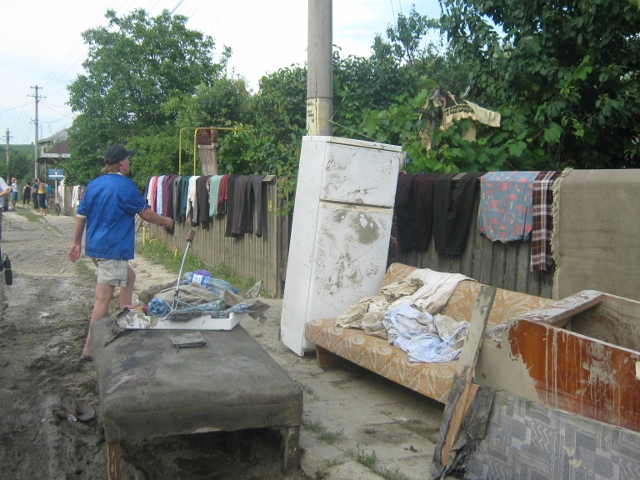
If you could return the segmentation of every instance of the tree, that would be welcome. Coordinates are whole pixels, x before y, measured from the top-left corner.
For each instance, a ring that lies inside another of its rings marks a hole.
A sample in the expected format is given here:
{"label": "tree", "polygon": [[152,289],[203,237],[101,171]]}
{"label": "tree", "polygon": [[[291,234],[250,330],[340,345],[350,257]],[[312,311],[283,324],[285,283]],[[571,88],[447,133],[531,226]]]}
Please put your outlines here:
{"label": "tree", "polygon": [[102,153],[109,144],[125,143],[138,134],[171,125],[175,120],[174,112],[169,108],[161,108],[172,99],[190,97],[199,85],[210,86],[225,70],[231,50],[225,48],[217,63],[213,62],[215,41],[210,37],[186,28],[187,17],[178,15],[173,17],[166,9],[156,18],[149,18],[144,10],[139,9],[120,19],[112,9],[107,12],[108,26],[85,31],[82,36],[89,49],[88,59],[82,64],[86,73],[78,76],[68,88],[70,95],[69,104],[74,112],[79,113],[70,129],[72,162],[66,167],[69,180],[74,183],[84,183],[96,176],[102,164]]}
{"label": "tree", "polygon": [[487,105],[507,110],[524,119],[524,141],[529,151],[545,151],[551,165],[560,168],[567,165],[585,168],[602,168],[640,166],[640,148],[637,141],[640,112],[640,10],[628,0],[546,1],[512,2],[508,0],[441,0],[444,11],[441,21],[455,55],[469,68],[469,79],[477,89],[479,99]]}

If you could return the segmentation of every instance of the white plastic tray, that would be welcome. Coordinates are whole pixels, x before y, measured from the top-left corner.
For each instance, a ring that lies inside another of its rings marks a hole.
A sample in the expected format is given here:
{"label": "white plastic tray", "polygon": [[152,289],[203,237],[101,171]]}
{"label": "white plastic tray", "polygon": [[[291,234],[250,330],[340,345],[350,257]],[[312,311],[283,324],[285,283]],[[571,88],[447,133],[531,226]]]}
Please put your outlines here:
{"label": "white plastic tray", "polygon": [[249,317],[247,313],[240,314],[230,313],[229,317],[223,318],[213,318],[209,315],[203,315],[184,322],[169,321],[164,317],[147,316],[141,313],[136,312],[135,315],[127,314],[118,319],[118,324],[126,329],[148,329],[171,330],[231,330],[243,320]]}

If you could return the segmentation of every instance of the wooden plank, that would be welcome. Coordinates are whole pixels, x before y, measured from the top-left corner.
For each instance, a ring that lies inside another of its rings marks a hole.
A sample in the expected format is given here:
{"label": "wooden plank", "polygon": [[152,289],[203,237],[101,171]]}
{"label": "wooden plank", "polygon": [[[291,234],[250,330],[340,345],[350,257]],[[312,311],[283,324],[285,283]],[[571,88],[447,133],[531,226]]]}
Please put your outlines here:
{"label": "wooden plank", "polygon": [[453,384],[443,417],[443,422],[448,422],[440,431],[440,437],[438,443],[443,439],[440,454],[440,462],[442,466],[448,465],[451,450],[457,437],[465,414],[478,388],[471,385],[484,334],[489,316],[496,292],[496,287],[482,286],[477,298],[472,315],[468,336],[460,356],[457,362],[457,369],[454,377]]}
{"label": "wooden plank", "polygon": [[494,242],[493,247],[493,256],[491,264],[491,285],[497,288],[505,288],[505,273],[506,251],[508,246],[500,242]]}
{"label": "wooden plank", "polygon": [[298,470],[299,446],[299,441],[300,425],[296,426],[289,426],[284,428],[284,454],[283,471],[284,475],[292,475]]}
{"label": "wooden plank", "polygon": [[108,480],[121,480],[121,458],[120,443],[107,443],[108,467]]}
{"label": "wooden plank", "polygon": [[517,253],[518,247],[514,244],[509,244],[506,249],[504,260],[504,288],[508,290],[516,291],[517,267]]}

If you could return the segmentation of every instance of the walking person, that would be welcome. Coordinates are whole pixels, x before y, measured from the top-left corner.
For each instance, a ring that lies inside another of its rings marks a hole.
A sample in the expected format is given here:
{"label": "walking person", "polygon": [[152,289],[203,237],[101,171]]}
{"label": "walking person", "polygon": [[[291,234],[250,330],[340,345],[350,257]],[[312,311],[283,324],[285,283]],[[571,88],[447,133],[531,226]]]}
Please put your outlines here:
{"label": "walking person", "polygon": [[38,205],[40,209],[40,216],[46,216],[46,184],[43,180],[39,180],[37,194],[38,192]]}
{"label": "walking person", "polygon": [[23,206],[29,206],[29,204],[31,200],[31,184],[30,182],[26,182],[25,186],[23,188],[23,193],[22,191],[23,197]]}
{"label": "walking person", "polygon": [[[94,305],[90,320],[90,324],[109,315],[109,305],[116,287],[120,287],[119,299],[121,309],[132,303],[135,273],[128,263],[134,256],[135,232],[135,214],[148,222],[163,226],[169,230],[173,228],[174,222],[171,218],[162,216],[152,211],[146,200],[140,193],[133,181],[126,177],[130,169],[130,158],[135,152],[118,145],[107,148],[105,155],[105,166],[101,171],[102,175],[89,182],[78,206],[72,246],[66,258],[75,263],[81,255],[83,234],[86,228],[85,255],[91,258],[97,267],[97,280]],[[81,360],[92,361],[91,350],[91,333],[90,328],[81,356]]]}
{"label": "walking person", "polygon": [[12,209],[15,210],[18,199],[18,183],[17,179],[14,177],[12,178],[11,189],[12,187],[11,196],[11,201]]}
{"label": "walking person", "polygon": [[32,200],[34,208],[34,209],[38,210],[38,194],[39,182],[38,178],[33,180],[32,189]]}
{"label": "walking person", "polygon": [[4,202],[8,201],[8,198],[6,198],[11,192],[11,187],[8,186],[4,179],[0,176],[0,241],[2,238],[2,212],[4,208]]}

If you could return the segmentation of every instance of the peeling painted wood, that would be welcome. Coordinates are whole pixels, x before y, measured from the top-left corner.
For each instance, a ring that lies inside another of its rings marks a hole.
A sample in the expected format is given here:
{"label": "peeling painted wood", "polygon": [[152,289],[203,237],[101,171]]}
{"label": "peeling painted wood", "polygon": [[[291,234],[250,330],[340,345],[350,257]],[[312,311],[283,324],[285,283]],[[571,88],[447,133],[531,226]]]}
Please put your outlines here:
{"label": "peeling painted wood", "polygon": [[[443,422],[443,428],[441,428],[438,445],[442,445],[440,452],[440,465],[445,466],[449,463],[450,451],[456,439],[465,414],[477,390],[477,385],[472,385],[475,367],[482,344],[487,323],[496,293],[496,287],[483,286],[478,294],[472,315],[468,336],[460,356],[457,362],[457,368],[449,398],[445,410]],[[446,421],[449,417],[448,425]]]}

